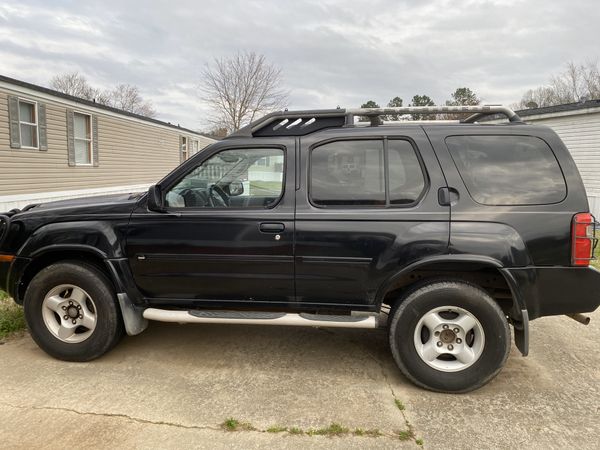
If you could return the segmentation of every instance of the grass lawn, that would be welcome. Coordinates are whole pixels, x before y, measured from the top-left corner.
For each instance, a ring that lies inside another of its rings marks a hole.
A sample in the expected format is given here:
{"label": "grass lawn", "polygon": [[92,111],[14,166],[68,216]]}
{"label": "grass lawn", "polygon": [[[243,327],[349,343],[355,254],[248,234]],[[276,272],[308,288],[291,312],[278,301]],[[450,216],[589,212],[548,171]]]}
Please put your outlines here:
{"label": "grass lawn", "polygon": [[260,181],[256,180],[254,181],[250,181],[249,186],[250,193],[253,195],[273,195],[277,196],[281,191],[282,182],[276,181]]}
{"label": "grass lawn", "polygon": [[18,305],[4,292],[0,290],[0,340],[17,331],[24,329],[26,326],[22,308]]}

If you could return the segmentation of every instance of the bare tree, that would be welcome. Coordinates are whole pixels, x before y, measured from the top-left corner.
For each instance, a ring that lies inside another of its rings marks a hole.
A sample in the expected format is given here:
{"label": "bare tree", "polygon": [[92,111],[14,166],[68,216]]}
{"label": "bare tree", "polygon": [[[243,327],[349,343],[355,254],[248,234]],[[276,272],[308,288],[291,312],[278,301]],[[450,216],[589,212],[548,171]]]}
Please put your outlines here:
{"label": "bare tree", "polygon": [[282,81],[281,69],[267,62],[265,57],[252,52],[241,52],[229,58],[215,58],[211,66],[207,64],[201,74],[201,84],[200,88],[203,94],[203,98],[215,112],[215,117],[211,121],[217,128],[225,128],[230,132],[240,129],[244,125],[256,119],[258,115],[282,109],[286,106],[288,98],[288,92],[281,88]]}
{"label": "bare tree", "polygon": [[600,72],[598,63],[575,64],[574,62],[569,62],[563,72],[557,75],[551,77],[549,84],[529,90],[523,95],[521,101],[515,105],[517,108],[522,109],[533,107],[543,107],[561,104],[578,102],[587,99],[600,99]]}
{"label": "bare tree", "polygon": [[57,91],[61,92],[65,94],[89,100],[95,99],[98,93],[98,90],[92,87],[88,82],[85,77],[77,72],[70,73],[67,73],[54,76],[50,81],[50,87]]}
{"label": "bare tree", "polygon": [[155,117],[156,113],[151,102],[143,99],[139,91],[138,87],[127,84],[119,84],[113,89],[103,91],[93,87],[89,84],[85,77],[77,72],[55,75],[50,82],[50,86],[57,91],[105,105],[148,117]]}
{"label": "bare tree", "polygon": [[156,116],[156,112],[153,107],[152,103],[149,101],[145,101],[140,94],[138,87],[127,84],[118,84],[113,90],[107,91],[105,93],[108,105],[122,110],[148,117],[152,117]]}

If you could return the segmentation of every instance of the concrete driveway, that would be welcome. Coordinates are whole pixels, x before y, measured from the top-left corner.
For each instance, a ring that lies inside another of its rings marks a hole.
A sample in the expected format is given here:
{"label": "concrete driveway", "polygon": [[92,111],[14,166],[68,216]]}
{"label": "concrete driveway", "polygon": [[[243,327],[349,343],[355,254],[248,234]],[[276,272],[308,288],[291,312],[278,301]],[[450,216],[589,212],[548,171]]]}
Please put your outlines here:
{"label": "concrete driveway", "polygon": [[[64,363],[48,357],[25,335],[0,345],[0,448],[65,448],[69,447],[150,448],[418,448],[417,439],[422,439],[425,448],[600,448],[600,313],[595,313],[588,328],[565,317],[544,318],[532,323],[531,356],[523,359],[514,348],[505,369],[492,383],[469,395],[441,395],[415,388],[399,374],[388,351],[384,332],[248,326],[187,326],[152,324],[143,335],[126,339],[108,355],[92,363]],[[351,431],[340,436],[328,436],[334,428],[322,431],[326,436],[275,432],[279,426],[299,433],[328,427],[333,422]],[[221,425],[228,417],[248,424],[235,431],[224,431]],[[353,435],[356,428],[381,434],[377,437]],[[401,402],[405,409],[400,411],[394,400]]]}

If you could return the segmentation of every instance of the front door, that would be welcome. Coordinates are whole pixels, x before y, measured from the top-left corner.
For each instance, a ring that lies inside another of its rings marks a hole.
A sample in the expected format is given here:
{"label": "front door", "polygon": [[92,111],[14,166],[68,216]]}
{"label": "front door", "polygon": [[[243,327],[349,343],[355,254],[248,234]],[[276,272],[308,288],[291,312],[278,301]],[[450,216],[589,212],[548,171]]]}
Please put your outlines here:
{"label": "front door", "polygon": [[166,212],[151,212],[142,203],[132,215],[127,241],[127,255],[138,287],[151,304],[226,304],[250,302],[254,305],[262,303],[269,304],[294,300],[293,240],[294,232],[294,191],[295,181],[293,164],[295,148],[292,140],[289,146],[261,145],[255,138],[251,146],[233,146],[226,141],[215,145],[197,155],[178,169],[180,176],[169,176],[161,184]]}

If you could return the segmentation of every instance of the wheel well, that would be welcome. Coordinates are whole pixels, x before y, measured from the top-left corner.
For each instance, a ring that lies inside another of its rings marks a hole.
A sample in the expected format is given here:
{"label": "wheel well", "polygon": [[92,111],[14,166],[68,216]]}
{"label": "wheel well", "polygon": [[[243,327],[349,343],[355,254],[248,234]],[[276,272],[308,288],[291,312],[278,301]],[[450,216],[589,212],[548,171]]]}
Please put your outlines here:
{"label": "wheel well", "polygon": [[474,284],[482,288],[494,299],[504,312],[508,315],[514,310],[514,299],[509,285],[504,277],[497,268],[473,264],[437,264],[421,268],[401,276],[389,286],[383,298],[382,303],[388,305],[392,308],[400,302],[404,293],[416,283],[428,279],[441,278],[439,277],[461,280]]}
{"label": "wheel well", "polygon": [[18,297],[17,302],[22,304],[26,290],[33,277],[43,269],[54,263],[72,261],[84,263],[97,269],[103,273],[115,288],[114,282],[105,262],[101,257],[91,252],[72,250],[62,250],[58,251],[52,251],[46,252],[34,259],[26,268],[20,280],[17,293]]}

